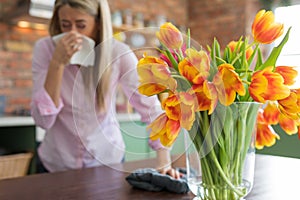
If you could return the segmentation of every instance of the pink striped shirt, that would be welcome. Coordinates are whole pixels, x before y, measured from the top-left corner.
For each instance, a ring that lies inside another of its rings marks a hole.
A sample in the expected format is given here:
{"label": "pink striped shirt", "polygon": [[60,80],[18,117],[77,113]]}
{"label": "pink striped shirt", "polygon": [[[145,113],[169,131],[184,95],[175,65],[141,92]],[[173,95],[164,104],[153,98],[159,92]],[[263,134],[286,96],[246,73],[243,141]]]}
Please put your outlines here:
{"label": "pink striped shirt", "polygon": [[[127,45],[116,41],[113,44],[113,62],[110,89],[112,96],[106,113],[96,113],[94,109],[95,104],[85,101],[81,74],[77,65],[70,65],[66,66],[64,71],[61,90],[60,105],[56,107],[44,87],[45,80],[51,58],[54,51],[54,44],[50,36],[37,41],[34,49],[32,66],[33,74],[33,90],[31,106],[32,115],[37,125],[46,130],[46,134],[44,139],[38,150],[39,155],[45,167],[51,172],[72,169],[96,166],[99,165],[117,163],[121,162],[124,157],[125,147],[116,115],[115,104],[116,106],[116,89],[118,84],[122,85],[123,90],[133,107],[141,116],[142,122],[149,123],[155,119],[162,111],[157,97],[146,97],[138,93],[137,88],[139,83],[136,70],[137,58]],[[150,146],[156,150],[163,147],[159,141],[149,141]]]}

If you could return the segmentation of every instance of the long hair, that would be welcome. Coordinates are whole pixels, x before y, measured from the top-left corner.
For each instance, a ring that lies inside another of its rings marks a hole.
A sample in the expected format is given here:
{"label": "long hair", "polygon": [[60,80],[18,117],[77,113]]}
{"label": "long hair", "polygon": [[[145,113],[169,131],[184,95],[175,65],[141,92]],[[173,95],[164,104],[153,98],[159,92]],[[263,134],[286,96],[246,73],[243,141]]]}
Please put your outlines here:
{"label": "long hair", "polygon": [[51,36],[56,35],[62,33],[60,28],[58,12],[62,5],[68,5],[73,8],[77,9],[90,15],[95,17],[95,19],[98,25],[97,32],[96,46],[95,51],[96,55],[94,67],[81,67],[80,70],[82,72],[86,91],[92,101],[96,100],[97,111],[103,112],[106,111],[106,107],[108,102],[105,101],[105,96],[110,94],[108,92],[111,74],[111,70],[110,65],[112,48],[111,45],[112,29],[110,9],[107,0],[56,0],[54,8],[53,15],[50,21],[49,28],[49,33]]}

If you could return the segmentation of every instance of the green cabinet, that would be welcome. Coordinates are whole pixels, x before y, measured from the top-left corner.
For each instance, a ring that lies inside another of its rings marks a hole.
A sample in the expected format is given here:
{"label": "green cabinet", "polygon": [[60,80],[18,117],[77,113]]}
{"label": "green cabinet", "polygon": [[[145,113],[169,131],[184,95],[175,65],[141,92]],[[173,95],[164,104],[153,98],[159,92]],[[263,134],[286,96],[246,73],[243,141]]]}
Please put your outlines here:
{"label": "green cabinet", "polygon": [[[149,138],[149,134],[146,129],[146,125],[145,124],[140,122],[141,121],[122,121],[124,122],[120,122],[120,127],[124,140],[126,147],[125,157],[125,161],[130,161],[143,159],[152,158],[156,156],[156,154],[154,150],[149,146],[148,142]],[[183,133],[181,133],[175,142],[172,148],[171,149],[171,154],[180,154],[184,153],[184,137]]]}
{"label": "green cabinet", "polygon": [[34,153],[34,156],[32,160],[30,165],[29,172],[30,174],[35,173],[36,168],[35,164],[36,160],[36,156],[35,152],[36,148],[36,126],[34,125],[26,125],[22,126],[10,126],[0,127],[0,147],[7,149],[8,151],[13,153],[26,152],[30,152]]}
{"label": "green cabinet", "polygon": [[148,134],[146,131],[146,125],[138,121],[130,121],[126,122],[120,122],[120,127],[126,147],[125,152],[125,161],[129,161],[136,160],[145,159],[150,157],[150,153],[149,155],[150,149],[148,143]]}

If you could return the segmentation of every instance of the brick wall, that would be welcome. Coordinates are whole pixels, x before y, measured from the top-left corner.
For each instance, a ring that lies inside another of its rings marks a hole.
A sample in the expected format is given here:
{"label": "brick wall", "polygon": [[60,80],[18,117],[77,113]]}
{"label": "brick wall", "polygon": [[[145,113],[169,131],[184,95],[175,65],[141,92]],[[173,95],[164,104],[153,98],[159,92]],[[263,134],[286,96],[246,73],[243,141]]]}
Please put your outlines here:
{"label": "brick wall", "polygon": [[13,112],[19,111],[23,109],[29,109],[29,105],[31,96],[32,80],[31,66],[32,52],[32,48],[35,41],[39,38],[48,34],[46,31],[40,31],[29,29],[24,29],[14,26],[3,23],[0,23],[0,28],[1,32],[0,37],[0,95],[6,95],[6,112],[10,113]]}
{"label": "brick wall", "polygon": [[[131,9],[132,13],[143,12],[145,20],[155,20],[156,15],[165,15],[167,19],[177,25],[191,28],[192,32],[192,38],[203,45],[210,44],[215,35],[223,46],[231,40],[236,39],[246,32],[246,27],[249,26],[249,16],[253,15],[257,10],[257,0],[253,0],[249,1],[245,0],[178,0],[166,1],[154,0],[150,1],[146,0],[109,0],[112,12],[118,10]],[[31,29],[24,29],[13,26],[0,21],[0,95],[7,95],[7,103],[6,112],[9,113],[21,108],[29,109],[29,104],[31,96],[31,89],[32,85],[31,76],[32,76],[31,69],[32,48],[35,41],[41,37],[47,35],[47,31],[42,31]],[[11,0],[1,0],[2,9],[7,7],[6,4],[14,5]]]}
{"label": "brick wall", "polygon": [[112,12],[116,10],[122,10],[129,9],[132,11],[133,15],[139,12],[143,14],[146,22],[147,21],[153,20],[155,21],[157,16],[160,15],[164,15],[168,20],[173,22],[174,24],[181,25],[185,25],[187,20],[187,0],[172,0],[170,1],[152,0],[109,0],[109,2]]}
{"label": "brick wall", "polygon": [[248,30],[251,28],[251,24],[249,24],[249,20],[252,21],[255,13],[258,9],[257,1],[253,0],[252,1],[244,0],[188,0],[188,26],[191,30],[191,37],[205,47],[208,43],[210,46],[215,36],[217,38],[221,46],[225,46],[229,42],[232,40],[238,40],[241,35],[249,34]]}

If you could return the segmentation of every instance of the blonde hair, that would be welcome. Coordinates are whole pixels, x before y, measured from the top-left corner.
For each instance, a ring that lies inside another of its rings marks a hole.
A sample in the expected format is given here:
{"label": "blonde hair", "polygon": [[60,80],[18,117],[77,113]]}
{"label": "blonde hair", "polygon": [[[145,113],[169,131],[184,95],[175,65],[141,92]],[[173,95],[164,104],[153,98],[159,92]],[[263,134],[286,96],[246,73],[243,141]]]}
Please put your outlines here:
{"label": "blonde hair", "polygon": [[[83,73],[84,83],[87,89],[87,91],[92,101],[96,100],[97,111],[106,111],[106,107],[105,96],[110,94],[108,92],[111,73],[111,68],[109,67],[111,60],[111,56],[112,46],[111,48],[112,29],[110,9],[107,0],[56,0],[54,8],[53,15],[50,21],[49,28],[49,33],[51,36],[62,33],[60,28],[58,12],[62,5],[66,5],[91,15],[94,16],[96,21],[99,26],[97,29],[98,32],[96,41],[97,48],[95,48],[96,56],[95,63],[95,67],[81,67],[81,72]],[[96,95],[96,98],[93,96]]]}

